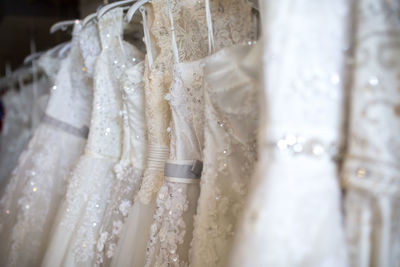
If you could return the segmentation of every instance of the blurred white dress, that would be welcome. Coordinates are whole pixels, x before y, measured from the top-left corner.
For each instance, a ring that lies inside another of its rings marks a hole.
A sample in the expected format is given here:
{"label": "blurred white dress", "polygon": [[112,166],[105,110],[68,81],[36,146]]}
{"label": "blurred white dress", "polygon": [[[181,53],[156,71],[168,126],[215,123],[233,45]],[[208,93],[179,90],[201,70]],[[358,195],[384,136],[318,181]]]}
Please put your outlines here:
{"label": "blurred white dress", "polygon": [[357,11],[357,24],[354,77],[352,87],[350,127],[349,132],[348,149],[343,170],[344,183],[347,190],[345,202],[346,229],[351,266],[357,267],[400,266],[400,136],[400,16],[400,2],[395,0],[388,1],[382,0],[360,0]]}
{"label": "blurred white dress", "polygon": [[[24,84],[21,80],[19,84],[20,87],[18,91],[10,88],[2,97],[5,108],[5,119],[2,131],[0,137],[0,190],[10,177],[12,171],[16,166],[18,162],[18,158],[36,129],[45,111],[47,104],[51,87],[54,83],[60,64],[60,59],[52,57],[50,52],[46,52],[37,62],[34,62],[36,68],[42,69],[45,74],[38,79],[34,79],[30,84]],[[30,73],[33,69],[33,67],[27,67],[25,71]]]}
{"label": "blurred white dress", "polygon": [[[44,118],[20,158],[18,166],[15,170],[0,200],[0,219],[1,223],[0,234],[0,266],[39,266],[46,247],[50,228],[54,221],[60,200],[64,194],[66,178],[82,152],[86,141],[90,111],[92,85],[90,79],[86,78],[81,70],[83,63],[78,45],[80,25],[75,25],[73,36],[73,42],[70,54],[63,62],[56,79],[46,111]],[[78,68],[79,72],[74,71]]]}
{"label": "blurred white dress", "polygon": [[261,267],[270,266],[339,267],[348,265],[340,204],[340,191],[335,156],[342,137],[341,132],[344,103],[344,79],[342,75],[345,65],[345,53],[348,46],[347,37],[349,13],[349,1],[342,0],[300,1],[282,0],[284,1],[265,1],[262,22],[264,33],[264,70],[264,94],[262,131],[259,137],[259,161],[249,197],[231,256],[231,266],[240,267],[244,266]]}

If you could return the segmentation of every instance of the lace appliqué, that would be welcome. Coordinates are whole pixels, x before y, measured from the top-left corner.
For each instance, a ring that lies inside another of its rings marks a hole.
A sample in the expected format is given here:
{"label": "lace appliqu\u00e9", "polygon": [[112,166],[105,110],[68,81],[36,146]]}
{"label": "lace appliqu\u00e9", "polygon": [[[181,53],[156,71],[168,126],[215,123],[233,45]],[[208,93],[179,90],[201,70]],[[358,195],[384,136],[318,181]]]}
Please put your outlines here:
{"label": "lace appliqu\u00e9", "polygon": [[190,257],[190,261],[193,266],[220,266],[225,264],[232,244],[237,220],[242,210],[248,186],[253,172],[253,168],[256,161],[256,130],[255,125],[250,124],[247,130],[251,133],[244,139],[239,138],[236,131],[240,131],[230,117],[232,111],[237,121],[257,121],[257,109],[254,84],[250,83],[241,85],[241,90],[248,92],[244,97],[235,96],[233,90],[230,95],[233,103],[241,98],[241,105],[235,105],[234,111],[230,107],[221,106],[217,99],[224,99],[222,97],[206,86],[207,90],[205,96],[205,132],[204,169],[201,181],[201,190],[195,223],[195,228]]}
{"label": "lace appliqu\u00e9", "polygon": [[[155,266],[173,266],[177,267],[184,266],[188,266],[188,264],[180,260],[177,252],[178,246],[184,242],[185,230],[186,226],[182,217],[184,212],[188,209],[188,202],[186,198],[186,184],[167,183],[162,186],[158,194],[156,212],[154,216],[154,221],[150,230],[150,238],[146,254],[146,267]],[[156,255],[153,262],[149,257],[153,255]]]}

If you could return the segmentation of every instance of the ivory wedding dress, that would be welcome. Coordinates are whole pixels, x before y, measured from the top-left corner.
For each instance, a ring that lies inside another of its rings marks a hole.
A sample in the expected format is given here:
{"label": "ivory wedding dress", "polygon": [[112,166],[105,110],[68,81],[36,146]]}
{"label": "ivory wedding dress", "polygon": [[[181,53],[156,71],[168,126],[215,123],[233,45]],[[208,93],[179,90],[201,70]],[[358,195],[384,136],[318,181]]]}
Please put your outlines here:
{"label": "ivory wedding dress", "polygon": [[[172,115],[171,124],[169,128],[170,136],[170,155],[165,165],[164,172],[164,182],[157,196],[157,206],[150,231],[150,239],[147,246],[145,266],[188,266],[188,255],[193,229],[193,216],[196,210],[199,193],[199,181],[202,169],[202,150],[204,143],[203,94],[202,71],[202,59],[195,61],[179,62],[178,45],[177,47],[175,32],[171,30],[171,44],[173,49],[174,67],[172,75],[173,79],[169,93],[165,96],[169,103]],[[170,23],[174,29],[173,8],[167,0]],[[194,13],[194,17],[198,17],[198,13]],[[201,13],[205,9],[199,9]]]}
{"label": "ivory wedding dress", "polygon": [[35,132],[26,149],[20,157],[19,164],[10,180],[0,201],[1,211],[0,215],[1,227],[0,240],[1,266],[39,266],[46,247],[50,228],[53,223],[60,199],[64,194],[65,179],[83,150],[88,129],[87,125],[89,120],[90,111],[89,107],[91,100],[91,81],[85,78],[81,72],[74,72],[75,68],[81,69],[82,63],[79,48],[77,44],[80,25],[74,26],[72,50],[67,58],[63,62],[55,82],[43,121]]}
{"label": "ivory wedding dress", "polygon": [[400,182],[399,178],[400,168],[400,144],[399,140],[400,124],[400,19],[400,1],[368,0],[360,0],[358,9],[355,57],[355,69],[352,89],[350,127],[348,145],[343,172],[344,183],[347,190],[345,201],[346,228],[351,266],[357,267],[388,266],[399,266],[400,262]]}
{"label": "ivory wedding dress", "polygon": [[231,257],[231,266],[304,266],[333,267],[346,266],[347,262],[340,204],[340,195],[335,158],[341,139],[341,130],[344,105],[343,99],[345,52],[348,47],[347,37],[350,2],[344,0],[334,1],[292,1],[265,1],[266,7],[263,12],[264,46],[264,103],[265,109],[262,135],[259,137],[260,158],[249,198]]}
{"label": "ivory wedding dress", "polygon": [[71,174],[65,200],[59,211],[52,233],[52,237],[47,250],[42,266],[94,266],[95,260],[96,244],[98,240],[100,227],[104,216],[109,216],[104,213],[109,200],[112,186],[115,181],[113,167],[120,158],[121,146],[122,119],[120,114],[122,102],[119,82],[122,74],[128,63],[126,61],[140,56],[140,52],[130,47],[124,46],[121,39],[123,27],[122,18],[122,9],[118,8],[105,14],[98,22],[99,34],[102,50],[96,61],[94,76],[94,94],[89,136],[85,151]]}

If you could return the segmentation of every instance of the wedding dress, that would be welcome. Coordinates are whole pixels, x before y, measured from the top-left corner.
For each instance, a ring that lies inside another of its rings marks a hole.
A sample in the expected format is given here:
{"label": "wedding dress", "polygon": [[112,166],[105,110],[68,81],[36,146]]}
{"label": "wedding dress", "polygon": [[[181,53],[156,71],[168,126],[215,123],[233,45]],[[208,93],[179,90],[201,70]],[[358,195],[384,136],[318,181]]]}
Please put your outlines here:
{"label": "wedding dress", "polygon": [[[171,81],[170,64],[172,57],[170,49],[170,34],[166,27],[169,23],[164,14],[164,0],[152,0],[151,5],[147,5],[144,14],[143,23],[146,40],[147,55],[145,62],[144,82],[145,100],[145,111],[148,139],[146,165],[140,189],[136,197],[125,224],[122,231],[122,237],[117,247],[117,253],[112,261],[111,266],[121,267],[126,266],[144,266],[147,242],[149,238],[152,219],[156,207],[155,196],[162,184],[164,164],[169,152],[169,134],[167,130],[170,120],[170,112],[167,101],[163,98],[167,92]],[[153,37],[157,42],[157,47],[154,42]],[[150,36],[150,28],[153,34]]]}
{"label": "wedding dress", "polygon": [[[120,160],[114,167],[116,178],[108,205],[105,211],[106,215],[101,223],[100,236],[97,245],[97,251],[96,264],[99,265],[109,266],[116,250],[117,244],[121,231],[139,188],[143,175],[143,171],[145,167],[147,136],[144,109],[144,84],[143,80],[144,68],[144,62],[138,53],[139,57],[129,58],[126,64],[126,70],[122,74],[121,79],[122,101],[123,99],[122,113],[123,127],[122,154]],[[140,62],[135,65],[129,67],[132,63]],[[128,57],[132,55],[125,55]]]}
{"label": "wedding dress", "polygon": [[263,128],[259,137],[260,157],[246,207],[231,256],[231,266],[316,266],[335,267],[347,265],[346,252],[340,206],[340,195],[335,158],[341,139],[344,87],[345,82],[342,75],[344,70],[345,54],[348,44],[347,37],[350,2],[344,0],[336,1],[265,1],[266,7],[262,13],[264,46],[264,101]]}
{"label": "wedding dress", "polygon": [[400,42],[400,3],[396,1],[388,1],[360,0],[357,11],[357,24],[354,73],[348,146],[343,172],[344,183],[347,189],[345,203],[346,228],[351,266],[357,267],[386,266],[399,266],[400,262],[400,183],[399,179],[400,167],[400,144],[399,140],[400,124]]}
{"label": "wedding dress", "polygon": [[112,168],[120,158],[121,150],[122,119],[120,114],[122,103],[119,81],[128,61],[141,55],[139,51],[123,44],[121,39],[123,30],[122,9],[118,8],[105,14],[98,22],[99,34],[102,50],[96,61],[94,73],[94,94],[89,136],[85,151],[79,160],[70,177],[65,200],[59,210],[42,266],[93,266],[95,262],[95,253],[101,224],[104,217],[110,215],[104,213],[109,200],[112,186],[115,181],[115,175]]}
{"label": "wedding dress", "polygon": [[21,88],[20,92],[12,88],[10,88],[2,97],[5,112],[3,125],[0,137],[0,182],[1,190],[8,179],[12,171],[17,165],[19,156],[24,149],[31,135],[30,116],[29,101],[32,101],[31,94],[28,90],[32,88]]}
{"label": "wedding dress", "polygon": [[[17,165],[19,156],[24,149],[29,139],[37,127],[45,111],[48,101],[50,84],[53,84],[60,64],[60,60],[52,57],[48,51],[40,57],[35,68],[39,68],[43,70],[45,75],[28,84],[23,84],[23,82],[19,81],[20,88],[18,92],[10,88],[3,97],[6,113],[4,127],[0,137],[0,188],[4,185],[10,176],[12,171]],[[29,67],[26,71],[31,72],[34,67]]]}
{"label": "wedding dress", "polygon": [[241,211],[256,157],[256,134],[258,123],[258,115],[256,78],[252,76],[258,64],[247,65],[248,58],[251,54],[252,47],[246,44],[223,49],[207,59],[204,69],[205,91],[204,95],[205,107],[205,136],[204,159],[204,168],[201,180],[201,189],[197,211],[195,218],[194,233],[191,250],[191,266],[226,266],[228,255],[234,234],[236,222]]}
{"label": "wedding dress", "polygon": [[54,217],[57,210],[59,201],[64,194],[65,178],[81,153],[84,147],[90,113],[88,107],[91,100],[91,85],[90,80],[84,78],[82,74],[75,73],[74,69],[82,65],[79,50],[77,44],[80,25],[75,25],[73,33],[73,42],[72,49],[68,57],[63,61],[52,90],[51,95],[44,119],[34,134],[27,147],[20,157],[18,166],[14,171],[0,201],[1,216],[0,239],[1,266],[39,266],[48,240],[49,229],[53,223]]}
{"label": "wedding dress", "polygon": [[[172,115],[171,122],[169,129],[170,135],[170,155],[165,165],[164,172],[164,182],[157,196],[157,205],[150,231],[150,238],[147,246],[145,266],[188,266],[188,255],[193,229],[193,216],[196,210],[199,193],[199,181],[202,169],[202,150],[204,143],[203,97],[202,66],[203,59],[186,62],[179,62],[179,51],[176,41],[175,32],[171,30],[171,43],[173,50],[174,66],[172,75],[173,79],[169,92],[165,98],[168,100]],[[174,30],[173,8],[167,0],[170,23]],[[198,9],[193,15],[198,18],[198,12],[204,12],[204,9]]]}

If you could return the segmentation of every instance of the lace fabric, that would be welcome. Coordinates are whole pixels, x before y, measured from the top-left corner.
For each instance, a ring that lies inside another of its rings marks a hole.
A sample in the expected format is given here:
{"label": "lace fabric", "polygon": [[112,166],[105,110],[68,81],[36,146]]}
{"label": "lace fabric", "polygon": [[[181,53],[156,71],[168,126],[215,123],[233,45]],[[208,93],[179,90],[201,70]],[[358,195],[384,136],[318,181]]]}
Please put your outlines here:
{"label": "lace fabric", "polygon": [[257,93],[255,80],[240,67],[244,62],[250,48],[246,45],[223,49],[207,59],[205,64],[205,90],[204,94],[205,108],[205,127],[204,167],[200,185],[201,189],[194,226],[194,231],[189,260],[191,266],[226,266],[237,221],[242,208],[248,185],[256,158],[256,148],[255,141],[258,122],[256,97]]}
{"label": "lace fabric", "polygon": [[[205,57],[209,54],[208,41],[208,30],[206,21],[205,0],[196,1],[184,0],[182,1],[171,1],[172,12],[174,20],[174,26],[179,56],[179,62],[188,62],[200,59]],[[210,5],[216,51],[232,45],[245,43],[256,40],[256,28],[252,21],[251,11],[252,6],[247,0],[210,0]],[[171,38],[167,39],[167,33],[170,29],[168,25],[170,25],[165,8],[164,13],[165,19],[161,22],[157,22],[154,26],[156,36],[159,36],[163,46],[170,46]],[[166,5],[164,1],[164,9]]]}
{"label": "lace fabric", "polygon": [[96,61],[94,72],[94,95],[89,136],[85,151],[71,175],[65,201],[59,212],[57,221],[53,230],[52,239],[47,251],[43,266],[91,266],[96,264],[96,245],[100,236],[100,227],[104,217],[104,213],[111,198],[113,184],[115,180],[113,168],[121,156],[122,134],[122,118],[120,113],[122,105],[120,86],[119,82],[125,68],[130,67],[125,63],[126,55],[133,54],[127,52],[121,41],[122,31],[122,9],[115,9],[104,15],[99,22],[99,34],[102,50]]}
{"label": "lace fabric", "polygon": [[[177,56],[171,55],[171,50],[160,56],[166,60],[178,62],[173,70],[173,79],[170,91],[166,96],[171,108],[172,116],[171,126],[167,129],[171,136],[170,153],[170,159],[183,160],[202,159],[201,151],[203,146],[203,101],[202,62],[205,56],[209,54],[208,40],[209,34],[206,21],[205,3],[201,1],[170,1],[166,3],[156,3],[154,7],[158,15],[152,28],[159,47],[170,47],[174,45],[173,40],[176,40],[176,46]],[[199,188],[196,184],[182,184],[165,180],[157,199],[157,206],[150,232],[150,238],[147,249],[146,266],[163,266],[169,264],[173,266],[185,266],[189,264],[188,253],[193,230],[193,217],[196,207]],[[216,35],[218,49],[232,44],[248,42],[248,36],[244,37],[252,28],[251,23],[246,23],[252,8],[244,1],[213,1],[213,7],[216,15],[215,21],[219,33],[224,26],[226,35]],[[233,19],[231,15],[238,11],[238,6],[242,7],[240,15]],[[234,19],[238,24],[233,28],[231,23]],[[174,33],[170,30],[173,25]]]}
{"label": "lace fabric", "polygon": [[[42,259],[48,238],[48,230],[53,223],[57,208],[65,189],[65,179],[84,147],[85,140],[60,130],[44,121],[35,132],[28,146],[21,156],[18,165],[11,178],[0,201],[1,211],[1,266],[38,266]],[[91,102],[90,93],[81,93],[80,91],[89,91],[90,84],[82,82],[79,87],[73,87],[71,82],[74,78],[79,79],[82,75],[76,77],[72,75],[72,69],[82,64],[78,47],[76,34],[81,25],[76,25],[74,29],[74,37],[70,55],[63,61],[56,79],[56,84],[53,88],[46,113],[66,124],[84,125],[88,123],[89,114],[87,109],[83,108]]]}
{"label": "lace fabric", "polygon": [[[110,200],[105,212],[106,215],[101,223],[100,236],[97,245],[97,256],[96,263],[109,266],[111,259],[114,255],[119,237],[128,214],[140,186],[145,165],[146,149],[146,128],[144,110],[144,85],[143,81],[144,63],[142,60],[141,62],[127,69],[123,74],[121,78],[121,85],[123,104],[121,113],[123,122],[123,136],[122,153],[121,158],[118,163],[114,166],[114,170],[116,177],[111,194]],[[125,55],[130,59],[134,56],[139,62],[140,54],[136,54],[130,55]]]}
{"label": "lace fabric", "polygon": [[316,2],[300,1],[265,1],[266,8],[262,11],[264,47],[264,109],[262,131],[259,138],[260,160],[256,167],[256,172],[231,256],[231,266],[347,266],[347,261],[340,205],[340,195],[336,162],[332,159],[333,153],[340,146],[343,109],[344,80],[342,75],[345,65],[345,51],[348,46],[347,33],[349,24],[350,5],[348,1],[320,1]]}
{"label": "lace fabric", "polygon": [[352,88],[350,125],[348,145],[343,171],[344,184],[346,188],[345,208],[347,240],[351,266],[397,266],[400,261],[400,209],[399,154],[400,145],[398,135],[400,128],[399,82],[400,60],[399,30],[400,22],[399,16],[400,6],[399,1],[379,1],[361,0],[357,7],[357,23],[354,76]]}
{"label": "lace fabric", "polygon": [[[170,36],[168,17],[166,14],[166,8],[165,1],[161,0],[157,0],[151,2],[151,9],[148,10],[155,14],[151,16],[149,26],[156,40],[159,51],[158,55],[154,59],[154,65],[145,68],[145,98],[146,104],[145,106],[146,118],[148,126],[148,138],[149,146],[159,147],[168,151],[170,138],[167,129],[169,125],[171,116],[168,104],[164,97],[167,92],[171,82],[171,64],[172,60]],[[163,168],[151,168],[151,166],[147,166],[144,172],[144,178],[139,193],[139,198],[144,204],[148,204],[150,201],[154,201],[154,197],[162,185],[163,177]],[[165,162],[165,155],[160,160]],[[152,45],[148,43],[148,48]],[[153,157],[150,153],[148,157]]]}
{"label": "lace fabric", "polygon": [[[188,252],[192,238],[193,226],[193,215],[195,214],[199,192],[199,184],[185,184],[185,178],[178,178],[173,182],[165,180],[157,196],[157,208],[154,215],[154,220],[150,232],[150,239],[148,245],[146,259],[146,266],[188,266]],[[202,149],[204,144],[203,91],[202,72],[202,60],[192,62],[175,64],[173,77],[174,77],[170,90],[166,97],[169,102],[172,113],[172,117],[170,129],[171,136],[170,155],[170,159],[179,161],[196,160],[202,160]]]}

